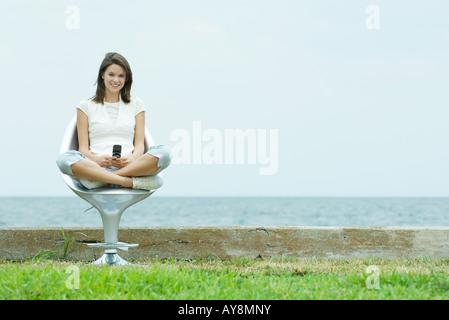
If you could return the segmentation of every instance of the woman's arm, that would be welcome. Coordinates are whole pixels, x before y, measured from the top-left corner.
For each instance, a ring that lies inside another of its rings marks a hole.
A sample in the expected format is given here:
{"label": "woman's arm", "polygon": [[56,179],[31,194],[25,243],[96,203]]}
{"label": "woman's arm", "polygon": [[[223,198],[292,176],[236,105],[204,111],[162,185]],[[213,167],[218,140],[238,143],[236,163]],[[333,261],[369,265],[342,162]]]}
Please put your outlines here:
{"label": "woman's arm", "polygon": [[88,158],[94,161],[98,164],[103,167],[111,166],[114,158],[108,155],[96,155],[91,152],[89,146],[89,131],[88,118],[86,114],[81,110],[77,109],[77,130],[78,136],[79,150],[78,151]]}
{"label": "woman's arm", "polygon": [[82,111],[79,109],[77,109],[77,130],[78,138],[79,150],[77,150],[87,157],[91,153],[89,149],[89,136],[88,129],[89,131],[88,124],[88,118],[86,114]]}
{"label": "woman's arm", "polygon": [[145,112],[143,111],[136,115],[135,120],[135,127],[134,144],[134,148],[133,155],[136,159],[137,158],[144,154],[144,150],[145,128]]}

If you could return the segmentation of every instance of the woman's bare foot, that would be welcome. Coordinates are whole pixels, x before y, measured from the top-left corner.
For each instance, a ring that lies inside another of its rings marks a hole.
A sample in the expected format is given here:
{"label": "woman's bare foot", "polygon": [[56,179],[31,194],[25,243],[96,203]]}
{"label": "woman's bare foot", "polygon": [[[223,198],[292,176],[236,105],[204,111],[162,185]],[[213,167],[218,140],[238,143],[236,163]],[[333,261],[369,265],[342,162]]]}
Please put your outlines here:
{"label": "woman's bare foot", "polygon": [[132,188],[133,186],[133,179],[129,177],[123,177],[123,181],[120,185],[126,188]]}

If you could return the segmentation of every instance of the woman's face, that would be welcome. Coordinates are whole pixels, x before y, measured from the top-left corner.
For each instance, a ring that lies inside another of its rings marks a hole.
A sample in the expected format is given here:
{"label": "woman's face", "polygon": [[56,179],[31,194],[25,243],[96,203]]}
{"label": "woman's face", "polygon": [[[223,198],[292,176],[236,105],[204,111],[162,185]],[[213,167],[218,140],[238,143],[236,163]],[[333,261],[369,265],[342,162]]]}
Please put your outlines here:
{"label": "woman's face", "polygon": [[123,87],[126,81],[126,72],[124,68],[119,65],[115,64],[113,64],[106,68],[106,69],[102,77],[104,80],[106,91],[108,91],[115,94],[120,92],[120,91]]}

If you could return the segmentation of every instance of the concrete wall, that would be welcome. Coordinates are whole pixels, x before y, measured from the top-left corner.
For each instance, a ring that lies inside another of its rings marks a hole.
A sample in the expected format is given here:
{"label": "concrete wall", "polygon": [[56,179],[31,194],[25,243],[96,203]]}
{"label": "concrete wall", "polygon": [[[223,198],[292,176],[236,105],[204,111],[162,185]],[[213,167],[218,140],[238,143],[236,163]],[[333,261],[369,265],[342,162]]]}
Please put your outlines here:
{"label": "concrete wall", "polygon": [[[291,257],[306,259],[317,257],[341,259],[346,258],[378,257],[387,258],[418,257],[449,258],[449,228],[443,227],[274,227],[121,227],[119,231],[119,241],[139,244],[139,246],[125,251],[119,250],[119,255],[126,259],[135,260],[147,257],[172,258],[218,257],[226,259],[240,257],[258,258]],[[55,251],[61,257],[64,250],[64,238],[60,227],[9,228],[2,227],[0,231],[0,259],[19,260],[32,257],[47,250]],[[66,259],[71,260],[91,261],[101,256],[104,250],[88,248],[86,243],[103,242],[103,228],[73,227],[65,227],[64,231],[67,242],[72,235],[74,240],[70,245]]]}

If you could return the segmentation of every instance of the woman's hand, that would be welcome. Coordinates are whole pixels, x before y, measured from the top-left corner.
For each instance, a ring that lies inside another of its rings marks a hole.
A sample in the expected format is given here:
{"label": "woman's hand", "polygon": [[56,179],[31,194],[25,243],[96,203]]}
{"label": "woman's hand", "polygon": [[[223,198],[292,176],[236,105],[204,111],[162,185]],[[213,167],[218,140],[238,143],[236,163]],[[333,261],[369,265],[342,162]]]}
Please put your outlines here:
{"label": "woman's hand", "polygon": [[122,168],[128,165],[133,162],[136,158],[133,154],[127,157],[123,157],[119,158],[105,154],[106,155],[94,155],[90,158],[102,167],[111,167]]}
{"label": "woman's hand", "polygon": [[96,163],[102,167],[106,167],[115,166],[116,160],[117,158],[106,154],[104,155],[97,155],[93,156],[93,159]]}
{"label": "woman's hand", "polygon": [[119,158],[113,157],[115,159],[111,161],[112,163],[111,167],[112,166],[119,168],[122,168],[128,165],[133,162],[136,158],[135,156],[131,155],[127,157],[123,157]]}

